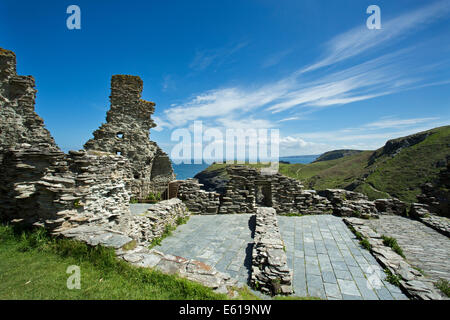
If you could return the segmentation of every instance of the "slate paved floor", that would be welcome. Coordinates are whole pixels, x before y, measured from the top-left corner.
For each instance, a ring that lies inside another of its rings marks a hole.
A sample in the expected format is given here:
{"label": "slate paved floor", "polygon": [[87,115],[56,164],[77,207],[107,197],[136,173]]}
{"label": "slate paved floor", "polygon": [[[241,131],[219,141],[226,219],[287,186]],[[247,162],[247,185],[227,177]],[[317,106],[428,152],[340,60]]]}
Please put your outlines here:
{"label": "slate paved floor", "polygon": [[[399,289],[384,281],[385,275],[381,270],[368,270],[371,265],[379,268],[378,264],[368,251],[360,247],[356,239],[340,218],[328,215],[320,216],[286,217],[278,216],[281,234],[285,242],[289,266],[294,272],[294,279],[293,284],[296,296],[316,296],[326,299],[406,299]],[[245,214],[234,215],[191,216],[187,224],[179,226],[170,237],[165,238],[156,249],[166,253],[199,260],[216,267],[217,270],[227,273],[241,282],[248,283],[251,268],[252,236],[255,221],[253,215]],[[368,287],[366,277],[371,277],[372,283],[381,284],[377,290]]]}
{"label": "slate paved floor", "polygon": [[397,216],[389,216],[385,215],[376,220],[367,220],[368,225],[377,230],[378,234],[394,237],[402,249],[407,259],[412,265],[421,269],[435,282],[442,278],[450,281],[450,239],[422,223],[418,221],[403,217]]}
{"label": "slate paved floor", "polygon": [[303,296],[317,296],[324,299],[377,300],[385,300],[408,299],[401,292],[399,288],[385,281],[386,276],[377,262],[369,252],[361,247],[357,239],[344,223],[341,218],[330,215],[313,215],[300,217],[286,217],[278,216],[279,225],[282,237],[285,243],[289,266],[294,272],[293,286],[296,295]]}
{"label": "slate paved floor", "polygon": [[[254,229],[254,219],[251,214],[236,214],[232,215],[193,215],[186,224],[178,226],[171,236],[164,239],[160,246],[155,247],[155,249],[170,254],[181,256],[185,258],[194,259],[204,262],[209,265],[213,266],[218,270],[226,273],[244,283],[247,283],[249,279],[249,271],[251,268],[251,256],[253,240],[252,237],[252,229]],[[249,224],[253,224],[252,228]]]}

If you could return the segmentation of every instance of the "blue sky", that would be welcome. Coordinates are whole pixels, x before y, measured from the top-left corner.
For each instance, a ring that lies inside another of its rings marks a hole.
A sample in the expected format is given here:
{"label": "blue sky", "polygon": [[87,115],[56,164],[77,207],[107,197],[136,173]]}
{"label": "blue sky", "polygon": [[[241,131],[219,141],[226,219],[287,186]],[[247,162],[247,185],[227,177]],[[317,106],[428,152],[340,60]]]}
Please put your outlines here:
{"label": "blue sky", "polygon": [[[191,127],[194,120],[202,120],[205,127],[228,128],[277,128],[281,133],[280,155],[316,154],[340,148],[374,149],[382,146],[386,140],[450,123],[450,1],[410,0],[405,1],[321,0],[274,1],[260,0],[232,1],[92,1],[48,1],[34,2],[2,0],[0,4],[0,47],[15,51],[18,59],[18,74],[35,76],[38,92],[35,108],[63,150],[80,149],[102,122],[109,107],[110,76],[114,74],[138,74],[144,81],[143,99],[156,102],[155,119],[159,126],[151,131],[151,139],[156,141],[169,153],[175,143],[170,140],[171,133],[175,128]],[[66,7],[76,3],[81,9],[81,30],[67,30],[66,25]],[[366,8],[373,3],[381,8],[382,30],[368,30]]]}

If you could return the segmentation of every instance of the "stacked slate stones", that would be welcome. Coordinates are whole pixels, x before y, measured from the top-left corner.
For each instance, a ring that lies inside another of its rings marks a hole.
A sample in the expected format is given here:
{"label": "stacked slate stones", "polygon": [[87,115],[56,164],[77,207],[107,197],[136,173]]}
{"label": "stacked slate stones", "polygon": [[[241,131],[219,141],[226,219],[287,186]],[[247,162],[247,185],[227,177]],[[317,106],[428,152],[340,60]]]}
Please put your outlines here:
{"label": "stacked slate stones", "polygon": [[292,279],[293,275],[291,270],[287,267],[287,257],[285,251],[284,244],[279,229],[275,210],[272,208],[262,207],[257,209],[256,219],[256,223],[253,252],[252,253],[252,266],[251,283],[254,288],[259,290],[264,293],[273,295],[280,294],[289,294],[293,293],[292,284]]}
{"label": "stacked slate stones", "polygon": [[178,181],[178,196],[185,204],[192,213],[197,214],[217,214],[219,209],[220,201],[220,194],[215,192],[210,192],[200,189],[203,185],[199,183],[197,179],[189,179],[182,181]]}
{"label": "stacked slate stones", "polygon": [[367,196],[361,193],[359,193],[341,189],[328,189],[317,192],[318,194],[328,199],[332,203],[333,207],[333,214],[340,216],[353,216],[365,218],[372,217],[378,217],[378,211],[374,202],[368,200]]}
{"label": "stacked slate stones", "polygon": [[124,75],[113,75],[111,81],[111,106],[106,118],[106,123],[93,133],[94,137],[85,143],[84,148],[88,150],[102,151],[115,154],[119,154],[129,159],[131,165],[133,176],[131,183],[131,191],[134,198],[144,199],[151,193],[164,193],[168,187],[168,183],[175,179],[171,163],[167,154],[163,152],[155,142],[149,140],[149,130],[157,125],[150,117],[154,112],[155,103],[140,99],[143,88],[143,82],[138,76]]}
{"label": "stacked slate stones", "polygon": [[84,151],[71,152],[67,155],[60,150],[41,119],[34,110],[36,91],[33,76],[20,76],[16,74],[16,58],[14,53],[0,48],[0,120],[2,127],[0,134],[0,195],[1,219],[11,221],[42,226],[54,230],[61,230],[85,223],[114,225],[119,215],[127,211],[130,197],[127,182],[130,175],[128,162],[123,157],[110,154],[90,154]]}

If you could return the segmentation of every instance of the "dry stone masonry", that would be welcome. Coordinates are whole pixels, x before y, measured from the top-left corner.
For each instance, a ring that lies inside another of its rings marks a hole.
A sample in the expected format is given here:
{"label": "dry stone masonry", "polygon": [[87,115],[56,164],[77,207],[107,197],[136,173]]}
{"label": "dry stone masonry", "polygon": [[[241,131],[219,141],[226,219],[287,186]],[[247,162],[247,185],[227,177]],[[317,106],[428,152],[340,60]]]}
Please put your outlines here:
{"label": "dry stone masonry", "polygon": [[143,199],[151,193],[164,193],[170,181],[174,179],[173,171],[169,157],[158,146],[155,142],[149,140],[149,130],[157,125],[150,117],[154,112],[155,103],[140,99],[143,87],[143,82],[138,76],[122,75],[113,75],[111,81],[111,107],[107,114],[106,123],[93,133],[94,138],[86,142],[84,146],[85,150],[97,150],[122,155],[129,159],[133,175],[131,183],[131,191],[134,198]]}
{"label": "dry stone masonry", "polygon": [[252,266],[251,283],[253,287],[267,294],[289,294],[293,293],[292,284],[292,279],[293,275],[291,270],[287,267],[287,258],[283,241],[279,229],[275,209],[266,207],[257,208],[255,233],[252,257]]}
{"label": "dry stone masonry", "polygon": [[184,219],[190,215],[185,204],[184,205],[180,199],[174,198],[169,200],[165,200],[150,206],[144,213],[137,215],[125,215],[121,217],[120,226],[118,227],[134,239],[137,240],[144,245],[151,243],[153,239],[161,237],[164,233],[167,226],[176,226],[179,219]]}
{"label": "dry stone masonry", "polygon": [[217,214],[219,209],[220,203],[220,194],[215,192],[210,192],[202,190],[201,188],[203,185],[199,183],[197,179],[188,179],[183,181],[178,181],[178,196],[186,205],[192,213],[199,214]]}
{"label": "dry stone masonry", "polygon": [[367,218],[370,217],[377,217],[378,211],[374,202],[368,200],[367,196],[363,194],[355,192],[339,189],[326,189],[328,190],[319,191],[319,195],[325,197],[332,203],[333,207],[333,213],[338,216],[355,216]]}
{"label": "dry stone masonry", "polygon": [[0,131],[0,204],[2,210],[1,219],[43,226],[53,230],[61,230],[85,223],[113,225],[120,214],[127,211],[130,195],[127,187],[129,175],[129,166],[127,160],[121,156],[102,154],[94,154],[83,151],[64,154],[55,143],[49,132],[44,126],[43,121],[34,111],[34,102],[36,93],[34,79],[30,76],[17,76],[16,71],[16,56],[11,52],[0,48],[0,120],[2,124]]}
{"label": "dry stone masonry", "polygon": [[156,238],[161,236],[168,225],[174,225],[189,214],[185,205],[177,198],[153,205],[142,215],[132,215],[129,209],[130,195],[141,197],[150,192],[162,192],[166,190],[168,182],[174,178],[170,161],[167,156],[156,144],[148,139],[148,130],[155,125],[150,117],[154,110],[154,104],[141,100],[142,82],[138,77],[126,76],[114,76],[112,80],[111,109],[107,117],[107,123],[94,133],[94,138],[85,145],[87,150],[71,151],[67,154],[61,151],[44,125],[43,121],[34,111],[35,96],[34,79],[30,76],[17,76],[16,71],[16,58],[14,53],[0,48],[0,169],[0,220],[44,227],[58,234],[94,245],[101,245],[115,248],[118,256],[133,264],[144,267],[153,267],[169,273],[176,273],[191,280],[200,282],[222,293],[231,293],[237,281],[200,262],[167,255],[143,247]]}
{"label": "dry stone masonry", "polygon": [[411,299],[426,300],[440,300],[444,298],[441,295],[435,288],[431,280],[426,277],[420,272],[411,266],[405,259],[395,252],[389,247],[384,245],[383,240],[381,235],[367,225],[369,220],[354,218],[345,218],[344,222],[351,226],[365,238],[372,245],[370,250],[372,254],[382,267],[388,269],[391,273],[400,277],[400,287]]}

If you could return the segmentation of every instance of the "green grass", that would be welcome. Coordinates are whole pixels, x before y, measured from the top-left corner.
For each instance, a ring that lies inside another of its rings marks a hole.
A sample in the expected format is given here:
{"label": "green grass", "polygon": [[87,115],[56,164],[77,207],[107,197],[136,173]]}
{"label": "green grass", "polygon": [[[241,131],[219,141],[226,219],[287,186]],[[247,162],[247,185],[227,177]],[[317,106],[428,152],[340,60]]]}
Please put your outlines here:
{"label": "green grass", "polygon": [[359,240],[361,241],[359,242],[361,246],[367,250],[369,250],[369,252],[372,248],[371,244],[370,243],[367,239],[361,239],[363,240]]}
{"label": "green grass", "polygon": [[435,285],[438,289],[448,297],[450,297],[450,285],[449,281],[444,279],[440,279]]}
{"label": "green grass", "polygon": [[[90,247],[82,243],[71,240],[50,238],[42,228],[32,231],[17,230],[10,226],[0,225],[0,299],[156,299],[197,299],[201,300],[218,299],[227,299],[225,295],[216,294],[212,290],[201,285],[173,275],[167,275],[155,270],[135,267],[115,257],[114,250],[100,246]],[[69,290],[66,286],[67,279],[70,275],[66,273],[67,267],[71,265],[79,265],[81,270],[81,290]]]}
{"label": "green grass", "polygon": [[401,248],[398,244],[396,239],[392,237],[387,237],[389,236],[382,235],[383,243],[385,246],[389,246],[392,250],[404,258],[405,258],[405,256],[402,249]]}
{"label": "green grass", "polygon": [[347,225],[348,227],[359,241],[359,244],[364,248],[370,251],[372,248],[372,247],[369,241],[359,232],[352,226],[351,225]]}
{"label": "green grass", "polygon": [[166,225],[162,235],[160,237],[154,238],[151,242],[149,246],[149,250],[150,249],[161,244],[162,240],[169,236],[171,236],[173,231],[176,230],[177,226],[184,224],[186,224],[189,219],[189,216],[184,217],[186,218],[178,217],[175,222],[175,225],[169,225],[171,224]]}
{"label": "green grass", "polygon": [[389,269],[384,269],[385,274],[386,272],[387,278],[386,276],[386,281],[398,287],[400,286],[400,282],[401,278],[397,275],[393,274]]}

